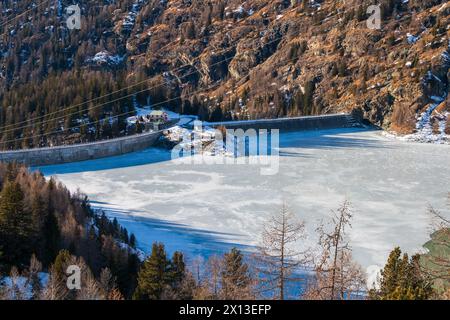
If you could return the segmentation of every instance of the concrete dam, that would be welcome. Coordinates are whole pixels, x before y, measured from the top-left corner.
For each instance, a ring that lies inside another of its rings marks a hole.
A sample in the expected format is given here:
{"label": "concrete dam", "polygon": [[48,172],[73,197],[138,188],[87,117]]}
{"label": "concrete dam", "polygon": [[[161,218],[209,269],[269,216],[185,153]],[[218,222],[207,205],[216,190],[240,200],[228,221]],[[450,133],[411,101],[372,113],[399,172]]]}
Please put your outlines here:
{"label": "concrete dam", "polygon": [[58,164],[88,160],[114,156],[142,150],[154,145],[162,134],[162,130],[151,132],[107,140],[88,143],[62,146],[28,149],[9,151],[4,151],[0,152],[0,162],[15,162],[22,163],[28,166],[37,166]]}
{"label": "concrete dam", "polygon": [[272,119],[264,119],[240,121],[216,122],[206,124],[212,127],[224,126],[228,129],[235,129],[239,128],[244,130],[252,128],[255,129],[279,129],[280,132],[287,131],[315,130],[339,128],[343,128],[358,127],[362,126],[361,122],[362,120],[357,115],[349,114],[332,114],[328,115],[296,117]]}
{"label": "concrete dam", "polygon": [[[82,161],[114,156],[139,151],[153,146],[162,135],[164,130],[150,132],[90,143],[40,148],[9,151],[0,151],[0,162],[15,162],[22,163],[28,166],[38,166],[58,164]],[[343,128],[347,128],[361,126],[360,120],[350,114],[335,114],[329,115],[287,118],[221,122],[211,123],[206,124],[212,127],[224,126],[230,129],[235,129],[240,128],[244,130],[252,128],[257,129],[280,129],[280,132],[286,131]],[[189,123],[186,127],[192,127],[192,123]]]}

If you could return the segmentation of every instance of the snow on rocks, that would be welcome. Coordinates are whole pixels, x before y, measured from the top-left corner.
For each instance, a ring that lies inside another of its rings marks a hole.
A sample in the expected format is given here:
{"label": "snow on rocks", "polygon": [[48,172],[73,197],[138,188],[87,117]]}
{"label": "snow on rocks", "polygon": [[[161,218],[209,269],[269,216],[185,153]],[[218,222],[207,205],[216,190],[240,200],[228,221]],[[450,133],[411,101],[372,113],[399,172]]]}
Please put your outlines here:
{"label": "snow on rocks", "polygon": [[134,27],[137,16],[141,9],[144,5],[147,2],[143,0],[138,0],[133,3],[131,10],[128,13],[123,19],[122,24],[122,30],[128,32],[130,32]]}
{"label": "snow on rocks", "polygon": [[243,14],[245,11],[242,5],[241,4],[238,8],[233,11],[234,13]]}
{"label": "snow on rocks", "polygon": [[445,134],[445,129],[448,113],[442,114],[437,114],[436,117],[439,122],[439,133],[437,134],[433,132],[432,119],[433,113],[439,105],[444,99],[441,97],[431,97],[434,102],[428,107],[426,111],[421,114],[418,119],[416,126],[416,132],[410,135],[405,136],[405,139],[411,141],[438,143],[449,143],[449,137]]}
{"label": "snow on rocks", "polygon": [[122,249],[128,252],[136,255],[140,261],[144,261],[146,257],[146,255],[142,250],[138,248],[134,248],[129,245],[128,244],[123,242],[116,239],[116,244]]}
{"label": "snow on rocks", "polygon": [[124,59],[123,55],[122,57],[118,55],[113,55],[107,51],[105,50],[106,51],[101,51],[95,54],[95,56],[86,60],[86,62],[93,64],[100,65],[105,65],[115,66],[121,64]]}
{"label": "snow on rocks", "polygon": [[408,42],[408,43],[412,45],[413,44],[415,44],[420,38],[419,36],[415,36],[409,33],[408,32],[406,37]]}
{"label": "snow on rocks", "polygon": [[225,145],[220,137],[216,136],[217,132],[216,129],[206,126],[194,126],[193,130],[189,129],[183,128],[178,125],[165,130],[164,135],[167,140],[173,144],[178,145],[183,151],[183,156],[195,154],[200,154],[208,156],[232,156],[226,149]]}
{"label": "snow on rocks", "polygon": [[[450,117],[450,113],[448,112],[440,113],[436,112],[436,108],[440,105],[437,101],[429,106],[426,111],[422,112],[417,119],[416,127],[416,131],[414,133],[402,136],[396,134],[391,132],[384,133],[385,137],[396,138],[404,141],[411,142],[431,143],[440,144],[450,144],[450,137],[445,131],[447,122]],[[436,132],[436,128],[433,128],[433,121],[438,121],[438,132]]]}

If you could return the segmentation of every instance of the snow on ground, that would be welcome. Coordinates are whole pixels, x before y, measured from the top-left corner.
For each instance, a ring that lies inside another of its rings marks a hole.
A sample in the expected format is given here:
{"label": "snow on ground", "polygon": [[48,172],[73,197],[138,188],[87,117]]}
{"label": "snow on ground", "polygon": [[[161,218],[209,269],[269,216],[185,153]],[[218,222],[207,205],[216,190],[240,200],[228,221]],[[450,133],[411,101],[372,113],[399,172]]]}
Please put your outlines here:
{"label": "snow on ground", "polygon": [[190,258],[222,252],[236,245],[249,250],[257,244],[264,223],[285,201],[300,218],[305,220],[311,236],[304,244],[315,244],[314,230],[321,219],[327,219],[344,199],[351,200],[354,212],[353,228],[350,235],[355,259],[365,267],[372,278],[378,267],[384,265],[389,252],[397,245],[411,253],[417,251],[429,238],[429,222],[426,208],[430,204],[441,210],[445,208],[447,194],[450,190],[450,145],[409,143],[384,138],[379,131],[366,131],[359,129],[337,129],[325,131],[295,132],[281,135],[279,173],[272,176],[260,176],[260,167],[255,165],[205,165],[183,164],[178,160],[170,160],[170,151],[152,148],[139,152],[116,157],[41,168],[45,175],[54,175],[72,190],[79,188],[89,196],[95,206],[107,208],[109,216],[118,217],[118,221],[137,236],[139,248],[148,253],[154,240],[164,242],[169,252],[182,249]]}
{"label": "snow on ground", "polygon": [[165,130],[164,134],[165,138],[174,143],[178,144],[183,150],[185,155],[186,153],[192,154],[192,150],[197,150],[198,153],[211,156],[216,155],[231,156],[231,153],[226,151],[225,145],[222,141],[222,134],[220,137],[216,137],[216,130],[207,126],[199,125],[194,122],[193,129],[188,129],[180,126],[181,120],[177,125]]}
{"label": "snow on ground", "polygon": [[415,36],[409,33],[407,33],[407,40],[409,44],[415,44],[420,38],[419,36]]}
{"label": "snow on ground", "polygon": [[[411,142],[431,143],[440,144],[450,144],[450,136],[445,132],[447,120],[450,116],[450,112],[439,113],[435,112],[436,108],[446,99],[442,97],[431,97],[434,103],[430,104],[426,111],[422,112],[417,118],[416,129],[414,133],[405,135],[398,135],[393,132],[385,132],[383,133],[386,137],[399,139],[399,140]],[[438,133],[434,132],[432,121],[434,116],[439,122],[438,129]]]}
{"label": "snow on ground", "polygon": [[116,65],[120,64],[124,60],[124,56],[114,55],[113,55],[107,51],[101,51],[97,53],[96,53],[94,57],[87,59],[87,62],[101,65],[102,64]]}
{"label": "snow on ground", "polygon": [[133,4],[130,11],[128,13],[123,19],[122,24],[122,29],[125,30],[131,31],[134,27],[136,20],[137,17],[141,9],[144,5],[147,2],[143,0],[136,0]]}
{"label": "snow on ground", "polygon": [[[174,120],[178,119],[179,120],[177,124],[181,126],[185,125],[197,119],[197,116],[184,115],[180,115],[180,114],[169,110],[165,108],[160,109],[165,112],[168,116],[169,120]],[[134,103],[134,108],[136,112],[136,114],[137,115],[128,117],[127,120],[128,124],[132,124],[136,123],[136,122],[139,117],[143,117],[143,118],[148,115],[153,111],[152,107],[148,105],[146,106],[139,106],[135,101]]]}
{"label": "snow on ground", "polygon": [[450,115],[447,111],[445,114],[434,115],[439,117],[439,133],[434,133],[431,121],[431,117],[438,104],[432,104],[426,111],[421,114],[416,125],[416,132],[406,135],[397,135],[394,133],[384,133],[386,137],[396,138],[403,141],[412,142],[430,143],[439,144],[450,144],[450,136],[445,132],[446,128],[447,119]]}

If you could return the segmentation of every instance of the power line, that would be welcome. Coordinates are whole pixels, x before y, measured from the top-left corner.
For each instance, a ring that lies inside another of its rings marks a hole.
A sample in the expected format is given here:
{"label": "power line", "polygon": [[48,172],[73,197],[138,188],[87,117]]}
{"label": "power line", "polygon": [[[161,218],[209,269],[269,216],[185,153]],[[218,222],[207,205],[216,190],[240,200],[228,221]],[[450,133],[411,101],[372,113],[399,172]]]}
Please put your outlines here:
{"label": "power line", "polygon": [[45,4],[46,4],[50,2],[50,0],[43,0],[43,1],[36,5],[35,7],[28,9],[12,18],[5,21],[0,24],[0,28],[1,28],[13,21],[34,10],[37,9]]}
{"label": "power line", "polygon": [[[61,112],[67,110],[81,106],[90,102],[94,101],[113,95],[117,93],[131,88],[141,84],[150,80],[152,78],[148,78],[126,87],[115,91],[89,100],[79,104],[75,105],[37,117],[29,119],[19,122],[19,124],[38,120]],[[99,104],[91,108],[91,110],[110,103],[116,102],[129,97],[133,96],[138,93],[144,92],[164,85],[164,82],[155,86],[149,87],[139,91],[131,93],[113,100]],[[44,136],[56,133],[61,133],[61,131],[55,131],[49,133],[5,141],[0,143],[5,144],[10,142],[19,141],[26,139],[31,139],[37,137]],[[85,110],[78,110],[70,113],[66,115],[46,120],[40,123],[41,125],[45,123],[58,120],[84,111]],[[194,58],[192,62],[171,70],[172,73],[181,69],[187,66],[192,66],[195,60],[199,59],[200,56]],[[24,126],[3,131],[0,133],[4,134],[8,132],[22,129],[33,126],[33,124],[28,124]],[[100,118],[99,120],[86,123],[68,129],[73,129],[85,125],[94,124],[105,120]],[[263,44],[265,45],[277,42],[282,40],[285,36],[281,36]],[[218,65],[234,58],[233,56],[217,62],[211,65],[212,66]],[[179,97],[170,99],[156,104],[154,105],[158,105],[181,98],[181,94]],[[183,78],[196,73],[199,70],[195,70],[178,78]],[[114,116],[117,117],[132,113],[134,110]],[[3,129],[17,125],[17,123],[9,125],[3,127]],[[224,49],[217,52],[231,51],[229,47]],[[201,89],[195,92],[201,92],[209,90],[210,89]],[[292,58],[286,61],[294,60]],[[165,83],[169,83],[166,80]],[[294,9],[289,10],[293,11]]]}
{"label": "power line", "polygon": [[[105,119],[101,119],[86,123],[66,129],[62,130],[58,130],[28,137],[23,137],[18,139],[14,139],[1,142],[0,143],[4,145],[13,142],[22,141],[28,139],[32,139],[36,138],[43,137],[54,134],[60,134],[67,130],[72,130],[84,126],[96,124],[107,120]],[[167,102],[174,101],[182,97],[182,95],[176,97],[159,102],[152,106],[158,106],[166,104]],[[191,93],[194,94],[203,92],[206,90],[210,90],[218,85],[216,83],[210,87],[206,89],[200,89]],[[135,110],[131,110],[114,116],[115,117],[120,117],[131,113]],[[284,61],[289,62],[293,60],[298,60],[298,58],[292,58]],[[250,71],[243,77],[245,78],[252,72]],[[147,88],[136,93],[143,92],[147,90]],[[30,148],[33,149],[40,149],[38,148]],[[21,149],[24,150],[31,150],[29,149]],[[227,59],[231,59],[231,57]]]}
{"label": "power line", "polygon": [[[71,106],[40,116],[22,121],[21,122],[5,126],[1,130],[1,134],[4,134],[10,132],[34,126],[31,122],[39,120],[61,112],[82,106],[94,101],[110,96],[129,89],[151,80],[151,77],[131,85],[126,87],[90,100]],[[45,120],[40,123],[41,125],[50,122],[65,118],[74,114],[89,110],[92,110],[110,103],[116,102],[121,100],[133,96],[138,92],[135,92],[113,100],[98,104],[92,107],[81,110],[71,112],[68,114],[57,117],[50,119]],[[151,87],[145,89],[139,92],[143,92],[147,90],[151,90],[160,87],[165,84],[170,84],[169,80]],[[214,67],[234,58],[234,56],[219,61],[215,63],[210,65],[210,67]],[[271,44],[281,40],[285,37],[282,36],[265,43],[265,45]],[[192,62],[179,67],[171,71],[171,73],[178,71],[187,66],[192,66]],[[199,72],[198,69],[197,69],[178,78],[180,79],[184,78]],[[230,51],[230,47],[217,52],[223,52]],[[17,124],[21,124],[24,123],[29,123],[19,127],[15,127]],[[10,127],[14,127],[13,129],[3,130]],[[194,59],[195,60],[200,59],[200,56]]]}
{"label": "power line", "polygon": [[[3,128],[0,128],[1,134],[8,132],[26,128],[33,125],[29,124],[19,127],[15,127],[16,125],[32,121],[36,121],[50,116],[56,114],[75,108],[85,105],[94,101],[102,99],[116,94],[142,84],[152,79],[148,78],[146,79],[117,90],[109,93],[83,102],[75,105],[69,106],[59,110],[55,111],[36,117],[29,119],[16,123],[4,126]],[[88,110],[86,109],[82,109],[84,110],[75,111],[60,117],[49,119],[40,123],[42,124],[72,115],[78,113]],[[168,72],[172,73],[178,71],[188,66],[191,66],[191,64],[185,64]],[[150,87],[146,89],[149,90],[157,88],[163,85],[164,83]],[[108,102],[103,103],[97,106],[104,105],[108,103],[115,102],[121,100],[121,98]],[[178,78],[183,78],[187,76],[192,75],[198,71],[194,71]],[[136,93],[132,93],[122,97],[122,99],[129,97],[134,95]],[[14,127],[13,129],[7,130],[3,130],[10,127]],[[198,57],[193,60],[199,59],[201,57]],[[228,50],[230,49],[224,49],[224,52]],[[92,109],[97,107],[95,105]],[[224,61],[220,61],[221,64]],[[165,83],[170,84],[166,81]]]}
{"label": "power line", "polygon": [[[54,134],[63,133],[67,130],[71,130],[76,128],[80,128],[83,126],[91,125],[99,123],[103,121],[106,121],[106,119],[100,119],[98,120],[89,122],[63,130],[57,130],[47,133],[45,133],[28,137],[24,137],[17,139],[8,140],[0,143],[4,144],[2,145],[12,142],[20,141],[28,139],[31,139],[39,137],[43,137]],[[178,96],[173,98],[162,101],[155,104],[152,106],[157,106],[165,104],[165,103],[179,99],[182,96]],[[135,110],[131,110],[114,116],[115,117],[119,117],[127,115],[132,113]],[[206,89],[201,89],[203,90],[194,91],[193,93],[198,93],[203,91]],[[138,93],[148,90],[147,88],[137,92]],[[207,89],[208,90],[212,88],[212,87]]]}
{"label": "power line", "polygon": [[[115,94],[129,89],[139,85],[146,82],[152,78],[148,78],[146,79],[117,90],[109,93],[83,102],[78,104],[66,107],[62,109],[45,114],[40,116],[25,120],[12,124],[4,126],[0,129],[0,133],[4,134],[8,132],[23,129],[34,125],[33,124],[29,124],[19,127],[15,126],[23,124],[36,121],[68,110],[82,106],[94,101],[99,100],[103,98],[111,96]],[[79,111],[75,111],[60,117],[46,120],[40,123],[42,124],[62,118],[81,112],[86,110],[81,110]],[[194,58],[192,62],[181,66],[170,71],[172,73],[180,70],[188,66],[193,66],[193,64],[196,60],[200,59],[200,55],[199,57]],[[223,49],[215,52],[218,53],[225,52],[230,50],[228,47]],[[266,45],[277,41],[282,39],[282,37],[274,40],[266,43]],[[148,90],[160,87],[162,84],[152,87],[148,88]],[[286,12],[288,13],[297,9],[294,8]],[[15,128],[9,130],[3,131],[6,129],[11,127]],[[186,75],[180,77],[181,78],[188,76]],[[131,95],[128,95],[123,98],[129,97]],[[48,2],[50,0],[44,0]],[[171,42],[175,43],[176,41]]]}

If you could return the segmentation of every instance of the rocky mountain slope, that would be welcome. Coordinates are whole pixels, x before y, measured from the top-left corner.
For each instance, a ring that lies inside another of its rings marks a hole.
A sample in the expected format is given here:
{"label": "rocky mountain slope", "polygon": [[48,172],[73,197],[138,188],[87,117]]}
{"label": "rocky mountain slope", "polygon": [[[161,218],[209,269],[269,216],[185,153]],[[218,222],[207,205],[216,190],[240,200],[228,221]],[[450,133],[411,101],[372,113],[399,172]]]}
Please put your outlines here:
{"label": "rocky mountain slope", "polygon": [[[450,58],[449,35],[450,4],[445,1],[393,0],[372,1],[238,0],[126,0],[120,1],[81,1],[81,30],[67,30],[63,8],[73,2],[64,1],[33,9],[38,1],[2,2],[2,21],[30,7],[28,14],[3,27],[4,34],[0,44],[0,61],[2,65],[0,85],[1,106],[0,129],[19,123],[30,125],[13,131],[2,130],[3,147],[27,147],[67,141],[67,136],[76,135],[75,141],[129,133],[122,114],[132,115],[134,104],[162,106],[187,114],[195,114],[206,120],[249,119],[342,112],[360,109],[367,121],[419,141],[445,141],[450,131],[448,99]],[[381,9],[381,30],[367,28],[367,6],[377,3]],[[19,135],[23,141],[19,145],[6,142]],[[119,93],[100,99],[96,97],[121,89]],[[40,115],[41,119],[32,123],[26,121]],[[82,131],[80,121],[86,127]]]}

